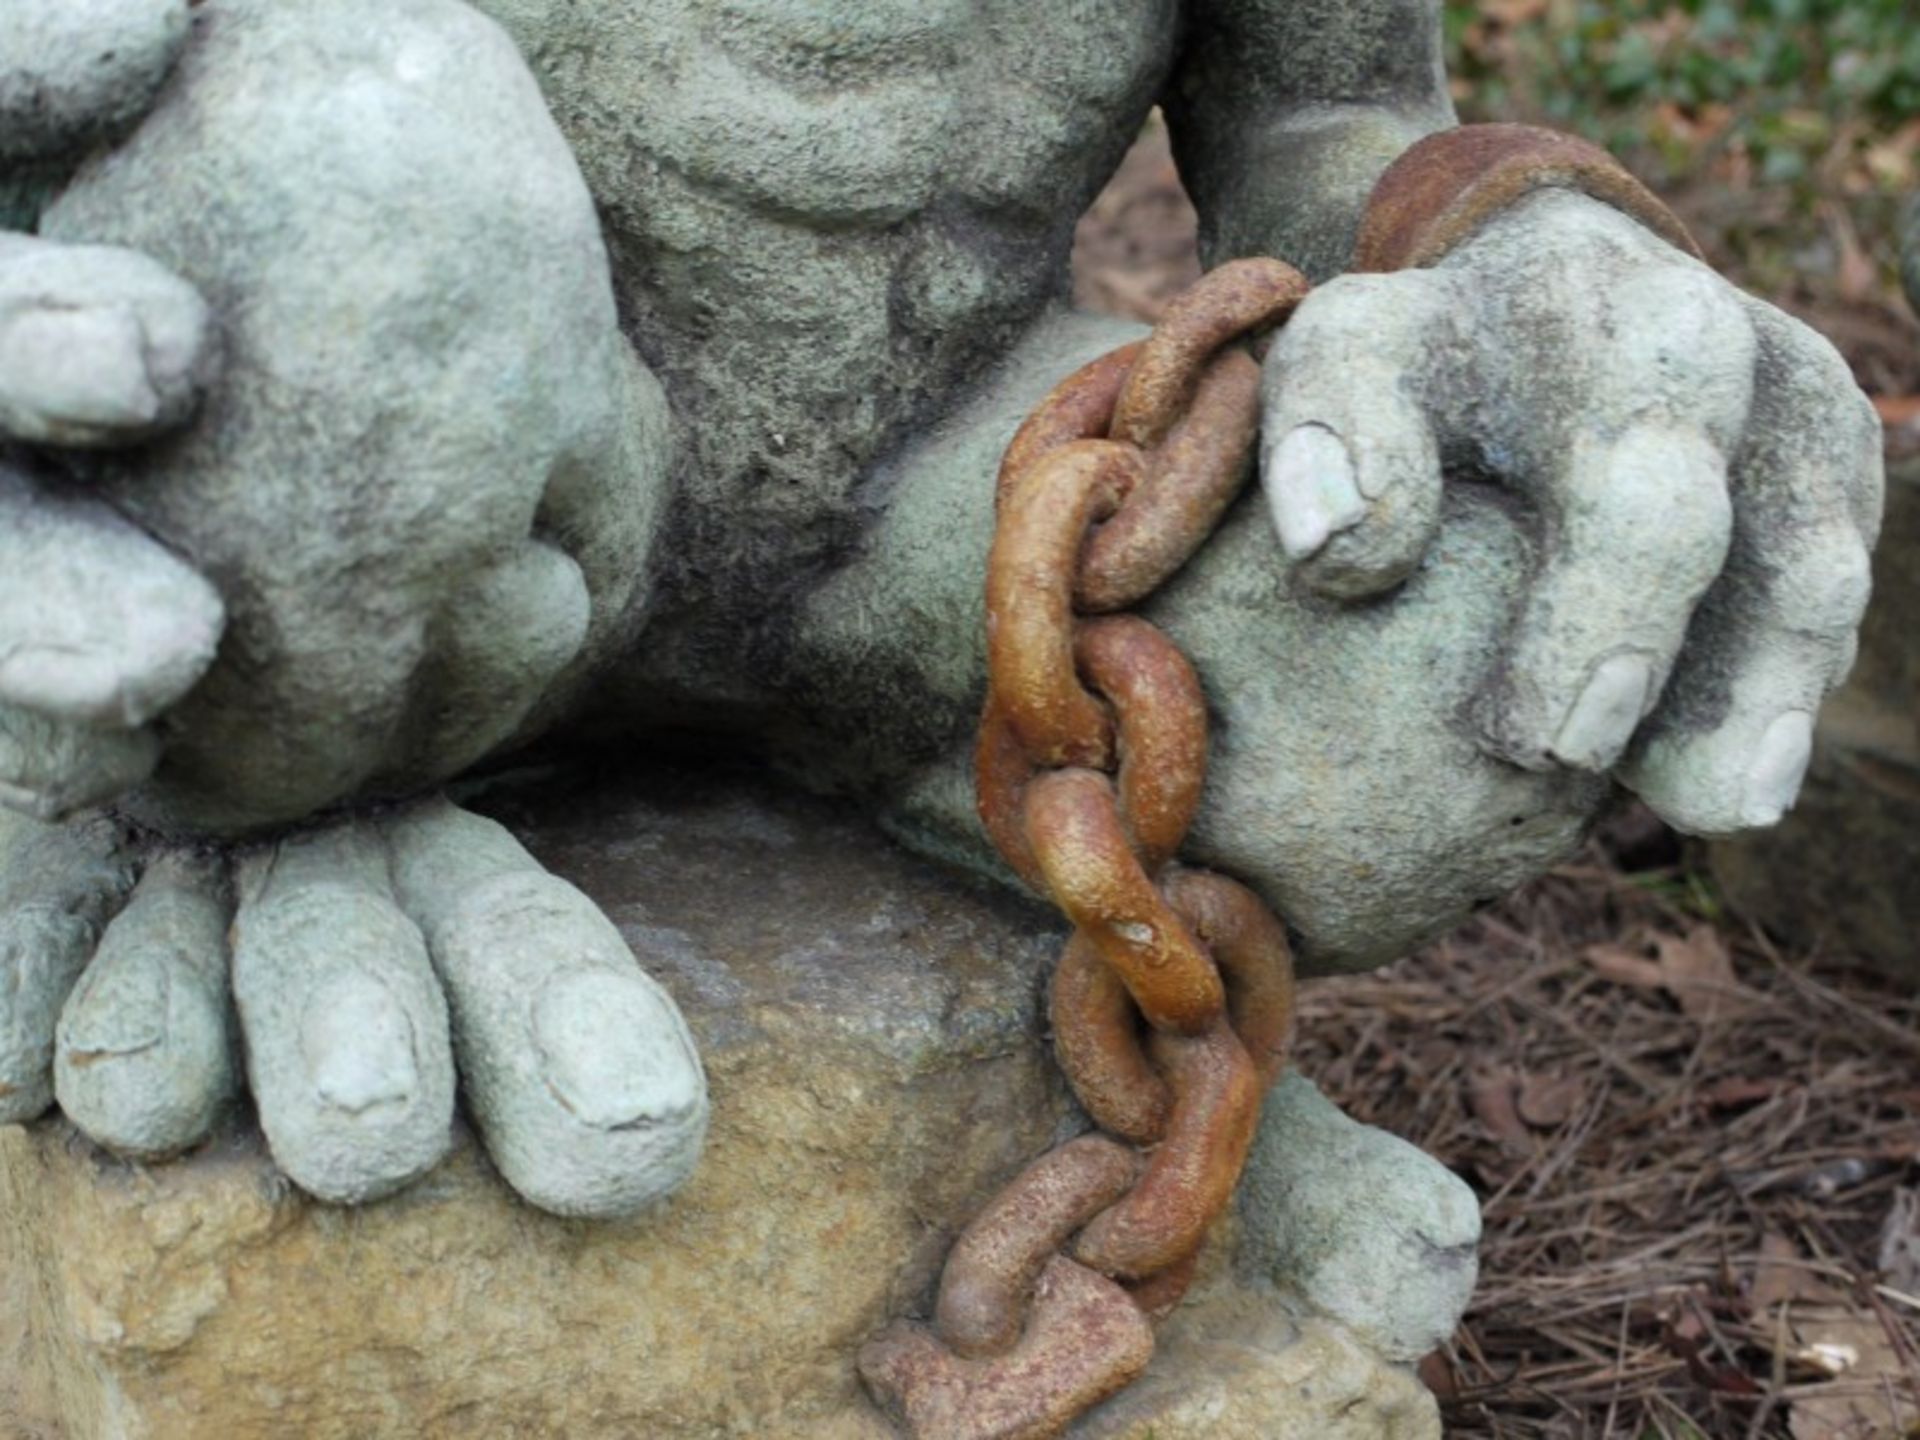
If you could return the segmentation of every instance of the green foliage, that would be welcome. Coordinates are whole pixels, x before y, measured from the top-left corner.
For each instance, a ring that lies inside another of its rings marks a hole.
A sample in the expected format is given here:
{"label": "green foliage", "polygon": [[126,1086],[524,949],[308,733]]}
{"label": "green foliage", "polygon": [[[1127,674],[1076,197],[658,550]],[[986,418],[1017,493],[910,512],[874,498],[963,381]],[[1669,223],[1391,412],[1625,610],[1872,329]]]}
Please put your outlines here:
{"label": "green foliage", "polygon": [[[1702,206],[1729,231],[1721,258],[1750,268],[1763,283],[1825,261],[1846,289],[1861,290],[1861,265],[1841,276],[1849,248],[1868,256],[1889,296],[1897,269],[1893,229],[1898,202],[1920,188],[1920,9],[1910,0],[1448,0],[1446,14],[1450,66],[1463,119],[1529,119],[1582,133],[1613,150],[1659,189],[1710,192]],[[1754,196],[1750,214],[1735,214],[1741,195]]]}
{"label": "green foliage", "polygon": [[1737,109],[1741,138],[1777,169],[1804,169],[1839,130],[1856,124],[1891,132],[1920,115],[1920,21],[1910,0],[1511,0],[1502,4],[1449,0],[1446,23],[1456,73],[1470,84],[1472,109],[1508,110],[1517,104],[1601,139],[1632,145],[1646,110],[1664,105],[1698,113],[1722,106]]}

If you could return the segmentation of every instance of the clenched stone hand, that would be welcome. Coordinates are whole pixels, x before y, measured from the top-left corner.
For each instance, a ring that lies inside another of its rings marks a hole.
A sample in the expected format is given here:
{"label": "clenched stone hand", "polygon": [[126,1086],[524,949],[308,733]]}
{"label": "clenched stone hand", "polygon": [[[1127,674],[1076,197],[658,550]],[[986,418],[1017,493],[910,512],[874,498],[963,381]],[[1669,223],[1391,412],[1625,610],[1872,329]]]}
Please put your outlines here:
{"label": "clenched stone hand", "polygon": [[95,1139],[140,1156],[191,1146],[230,1090],[229,988],[268,1142],[297,1182],[334,1200],[381,1195],[431,1167],[445,1145],[456,1075],[501,1172],[533,1202],[572,1214],[630,1212],[686,1176],[704,1124],[704,1087],[684,1026],[602,916],[492,825],[431,797],[439,783],[590,708],[598,729],[701,725],[757,745],[813,783],[854,788],[900,836],[929,852],[987,864],[963,763],[984,673],[980,592],[998,451],[1047,387],[1134,329],[1056,308],[1072,226],[1153,103],[1163,100],[1212,255],[1280,254],[1323,280],[1269,354],[1261,485],[1147,611],[1197,663],[1216,717],[1208,790],[1191,853],[1259,887],[1298,930],[1310,969],[1377,964],[1567,854],[1619,777],[1681,826],[1714,833],[1772,821],[1792,801],[1815,704],[1846,667],[1879,500],[1872,414],[1830,348],[1602,199],[1555,187],[1502,206],[1427,268],[1342,277],[1374,181],[1412,143],[1451,126],[1429,0],[1109,0],[1063,8],[1009,0],[611,0],[592,6],[446,0],[0,0],[0,195],[34,230],[0,240],[0,426],[17,441],[0,476],[0,786],[25,819],[5,837],[0,1109],[22,1119],[58,1098]]}

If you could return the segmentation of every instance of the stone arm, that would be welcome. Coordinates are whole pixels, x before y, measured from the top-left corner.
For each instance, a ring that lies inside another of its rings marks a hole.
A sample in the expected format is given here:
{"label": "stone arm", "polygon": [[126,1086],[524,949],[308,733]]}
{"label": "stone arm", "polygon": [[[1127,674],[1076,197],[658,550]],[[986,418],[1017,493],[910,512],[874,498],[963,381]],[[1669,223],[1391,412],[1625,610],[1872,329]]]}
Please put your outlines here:
{"label": "stone arm", "polygon": [[[1614,774],[1681,830],[1715,835],[1773,823],[1793,801],[1808,757],[1813,711],[1850,664],[1881,502],[1880,427],[1839,355],[1817,334],[1713,275],[1660,204],[1601,153],[1516,127],[1455,129],[1442,65],[1438,0],[1195,0],[1166,102],[1177,157],[1199,211],[1206,260],[1270,253],[1299,263],[1320,283],[1267,358],[1261,478],[1296,582],[1338,602],[1385,601],[1415,572],[1439,562],[1443,491],[1468,480],[1506,491],[1533,554],[1511,629],[1462,721],[1488,755],[1525,770]],[[1481,176],[1498,197],[1406,267],[1354,250],[1359,220],[1382,172],[1394,161],[1396,196],[1459,197]],[[1503,171],[1494,157],[1509,145],[1528,158]]]}
{"label": "stone arm", "polygon": [[[1496,210],[1429,265],[1388,274],[1345,274],[1362,212],[1380,174],[1412,145],[1457,146],[1439,55],[1439,6],[1429,0],[1195,0],[1165,99],[1178,160],[1200,211],[1206,261],[1274,253],[1322,281],[1271,348],[1266,364],[1260,485],[1181,574],[1143,607],[1196,664],[1212,710],[1211,769],[1187,856],[1254,884],[1295,929],[1303,973],[1385,962],[1569,853],[1619,780],[1683,830],[1721,834],[1772,823],[1794,799],[1807,758],[1813,710],[1850,661],[1880,504],[1879,426],[1836,352],[1811,330],[1731,287],[1639,214],[1581,192],[1553,187]],[[1062,317],[1036,330],[971,406],[874,483],[887,502],[862,556],[811,599],[799,668],[877,701],[861,719],[875,754],[948,753],[886,796],[891,827],[917,847],[981,863],[962,732],[979,692],[979,586],[991,525],[979,495],[1015,425],[1051,383],[1128,333],[1090,317]]]}
{"label": "stone arm", "polygon": [[1201,217],[1201,250],[1207,265],[1239,255],[1270,254],[1286,258],[1319,281],[1345,270],[1360,216],[1378,175],[1415,140],[1458,124],[1448,93],[1441,42],[1441,9],[1429,0],[1192,0],[1187,41],[1163,100],[1180,170]]}

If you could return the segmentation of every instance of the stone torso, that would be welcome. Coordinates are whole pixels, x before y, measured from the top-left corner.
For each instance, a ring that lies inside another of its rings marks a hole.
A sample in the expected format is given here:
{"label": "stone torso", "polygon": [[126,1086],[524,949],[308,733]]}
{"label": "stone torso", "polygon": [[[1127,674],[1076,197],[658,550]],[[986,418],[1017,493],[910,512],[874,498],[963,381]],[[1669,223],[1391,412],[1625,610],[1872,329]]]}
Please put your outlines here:
{"label": "stone torso", "polygon": [[665,384],[680,428],[674,507],[659,553],[659,592],[641,657],[644,698],[675,714],[693,699],[754,705],[793,600],[845,557],[863,525],[859,482],[877,460],[945,413],[1063,286],[1074,221],[1107,177],[1160,90],[1176,46],[1176,0],[666,0],[579,5],[555,0],[480,0],[521,46],[601,208],[625,330]]}

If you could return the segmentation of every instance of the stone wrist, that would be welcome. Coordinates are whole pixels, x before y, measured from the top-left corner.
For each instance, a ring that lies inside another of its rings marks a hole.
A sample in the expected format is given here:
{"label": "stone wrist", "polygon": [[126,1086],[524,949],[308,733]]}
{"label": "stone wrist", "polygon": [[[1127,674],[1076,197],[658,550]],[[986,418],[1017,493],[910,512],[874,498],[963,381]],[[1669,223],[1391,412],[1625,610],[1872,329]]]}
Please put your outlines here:
{"label": "stone wrist", "polygon": [[1487,222],[1528,195],[1549,188],[1572,189],[1617,208],[1695,258],[1702,258],[1697,244],[1673,212],[1603,149],[1571,135],[1523,125],[1490,124],[1461,127],[1431,135],[1409,147],[1378,179],[1363,217],[1351,269],[1363,273],[1429,267],[1472,238]]}

